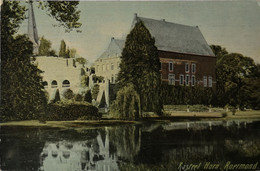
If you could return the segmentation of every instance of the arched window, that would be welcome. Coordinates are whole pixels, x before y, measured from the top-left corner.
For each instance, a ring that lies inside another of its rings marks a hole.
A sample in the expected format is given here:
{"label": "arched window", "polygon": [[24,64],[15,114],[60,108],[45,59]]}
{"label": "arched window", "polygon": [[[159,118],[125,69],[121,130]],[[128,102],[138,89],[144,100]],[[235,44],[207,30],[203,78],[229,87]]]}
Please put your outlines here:
{"label": "arched window", "polygon": [[70,87],[70,82],[68,80],[64,80],[62,84],[62,87]]}
{"label": "arched window", "polygon": [[53,80],[51,84],[51,88],[57,88],[58,86],[57,81],[55,80]]}
{"label": "arched window", "polygon": [[45,81],[42,83],[45,89],[46,88],[48,87],[48,83],[49,82]]}

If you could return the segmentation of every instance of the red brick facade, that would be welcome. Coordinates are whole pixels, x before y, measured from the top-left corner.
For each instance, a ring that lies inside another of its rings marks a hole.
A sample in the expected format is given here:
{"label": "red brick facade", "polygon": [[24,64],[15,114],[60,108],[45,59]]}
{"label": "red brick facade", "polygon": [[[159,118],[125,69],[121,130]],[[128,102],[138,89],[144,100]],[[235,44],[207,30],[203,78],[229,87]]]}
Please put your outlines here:
{"label": "red brick facade", "polygon": [[180,85],[193,86],[198,85],[206,87],[213,87],[213,89],[216,85],[215,67],[216,61],[216,57],[214,56],[208,56],[189,54],[161,51],[159,49],[159,54],[161,65],[161,72],[162,82],[164,83],[176,85]]}

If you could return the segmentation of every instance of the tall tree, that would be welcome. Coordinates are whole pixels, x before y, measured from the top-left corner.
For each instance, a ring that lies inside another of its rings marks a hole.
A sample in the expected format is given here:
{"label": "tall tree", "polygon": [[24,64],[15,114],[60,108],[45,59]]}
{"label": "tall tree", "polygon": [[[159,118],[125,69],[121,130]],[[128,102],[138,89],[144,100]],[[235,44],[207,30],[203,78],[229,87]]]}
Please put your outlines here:
{"label": "tall tree", "polygon": [[43,37],[45,36],[42,36],[40,40],[39,53],[38,55],[41,56],[50,56],[52,50],[51,49],[51,45],[52,45],[51,41],[48,40]]}
{"label": "tall tree", "polygon": [[[47,101],[43,90],[42,79],[40,76],[41,71],[30,62],[34,59],[32,57],[33,45],[26,36],[15,35],[21,23],[25,18],[26,7],[20,5],[20,1],[10,1],[4,0],[1,6],[1,103],[0,108],[1,116],[1,120],[9,120],[32,119],[38,118],[38,114],[44,111],[44,107]],[[78,13],[77,9],[66,11],[58,9],[60,8],[53,9],[51,3],[52,2],[44,2],[51,16],[56,16],[53,18],[60,18],[57,20],[69,30],[73,29],[79,18],[76,17],[73,19],[68,18],[69,14],[74,13]],[[79,2],[68,2],[64,3],[63,0],[60,4],[66,4],[66,8],[70,7],[75,8]],[[64,5],[59,7],[64,9]]]}
{"label": "tall tree", "polygon": [[160,67],[160,63],[157,49],[154,38],[152,38],[150,33],[148,29],[144,26],[143,22],[137,22],[135,26],[132,30],[127,37],[124,49],[123,50],[121,58],[120,70],[118,78],[118,83],[121,88],[131,83],[134,85],[135,91],[139,94],[140,98],[141,106],[141,110],[146,111],[153,111],[161,115],[163,106],[162,105],[161,92]]}
{"label": "tall tree", "polygon": [[64,40],[62,40],[60,45],[59,56],[62,57],[66,57],[66,44]]}

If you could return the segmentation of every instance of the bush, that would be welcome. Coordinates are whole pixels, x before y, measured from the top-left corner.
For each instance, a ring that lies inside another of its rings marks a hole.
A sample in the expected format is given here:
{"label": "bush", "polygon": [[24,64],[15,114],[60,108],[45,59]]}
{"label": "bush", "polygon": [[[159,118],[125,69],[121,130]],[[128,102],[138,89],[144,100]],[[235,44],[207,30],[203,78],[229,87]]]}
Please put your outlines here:
{"label": "bush", "polygon": [[64,98],[69,99],[73,99],[75,95],[74,94],[72,90],[71,89],[67,89],[64,93],[64,95],[63,93]]}
{"label": "bush", "polygon": [[48,105],[46,111],[46,120],[53,120],[57,121],[66,120],[76,120],[80,118],[89,119],[101,119],[101,115],[99,114],[98,109],[94,106],[88,103],[84,103],[76,102],[67,104],[60,102],[61,103],[49,104]]}
{"label": "bush", "polygon": [[88,91],[87,92],[85,95],[84,101],[91,103],[92,103],[92,95],[90,90]]}
{"label": "bush", "polygon": [[79,94],[78,93],[75,97],[75,101],[76,101],[80,102],[83,101],[83,96]]}

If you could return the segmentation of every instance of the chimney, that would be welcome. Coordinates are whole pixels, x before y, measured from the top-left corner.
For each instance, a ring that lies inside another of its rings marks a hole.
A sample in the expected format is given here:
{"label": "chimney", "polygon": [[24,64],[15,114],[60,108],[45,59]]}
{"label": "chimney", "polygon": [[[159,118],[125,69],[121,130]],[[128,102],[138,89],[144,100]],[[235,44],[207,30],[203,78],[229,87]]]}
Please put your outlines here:
{"label": "chimney", "polygon": [[138,17],[137,13],[134,13],[134,18],[137,18]]}
{"label": "chimney", "polygon": [[163,22],[165,22],[165,19],[162,19]]}
{"label": "chimney", "polygon": [[114,40],[114,37],[111,37],[111,41]]}

